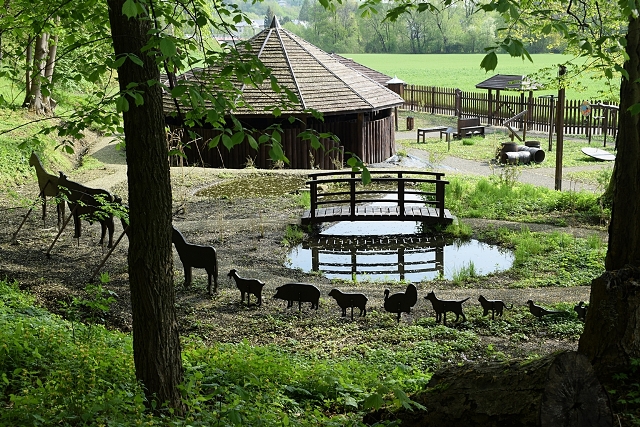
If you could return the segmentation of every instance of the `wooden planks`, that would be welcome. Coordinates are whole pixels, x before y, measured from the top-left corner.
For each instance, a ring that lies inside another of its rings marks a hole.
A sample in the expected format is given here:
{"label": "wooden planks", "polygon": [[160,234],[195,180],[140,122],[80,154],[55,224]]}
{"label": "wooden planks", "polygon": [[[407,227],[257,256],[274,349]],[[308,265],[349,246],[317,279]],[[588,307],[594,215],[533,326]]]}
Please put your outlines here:
{"label": "wooden planks", "polygon": [[396,220],[432,223],[452,223],[453,217],[449,210],[445,208],[443,218],[440,218],[440,210],[436,208],[421,206],[407,206],[401,215],[399,206],[389,206],[357,206],[355,215],[351,215],[351,210],[349,206],[344,206],[321,208],[316,209],[314,218],[311,217],[311,212],[307,210],[303,214],[300,222],[304,225],[309,225],[314,223],[344,221],[391,221]]}

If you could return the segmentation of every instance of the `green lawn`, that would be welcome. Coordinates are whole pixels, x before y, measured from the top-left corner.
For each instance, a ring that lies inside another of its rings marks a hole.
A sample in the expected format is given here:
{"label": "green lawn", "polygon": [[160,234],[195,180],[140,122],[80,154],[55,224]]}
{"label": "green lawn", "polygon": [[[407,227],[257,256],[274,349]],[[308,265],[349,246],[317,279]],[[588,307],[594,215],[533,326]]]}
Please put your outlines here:
{"label": "green lawn", "polygon": [[[498,65],[494,72],[487,73],[479,67],[484,54],[343,54],[346,56],[366,66],[391,76],[397,76],[408,84],[445,87],[455,87],[465,91],[482,91],[474,86],[496,74],[531,75],[541,69],[548,68],[552,76],[556,76],[558,64],[571,60],[573,57],[569,55],[547,54],[532,55],[533,63],[505,55],[500,55]],[[605,80],[598,78],[594,80],[586,77],[572,81],[585,87],[583,91],[575,87],[567,89],[567,99],[594,99],[617,100],[619,95],[617,86],[614,93],[603,97],[598,91],[606,91]],[[548,91],[537,91],[535,95],[541,95],[557,93],[556,89]],[[576,65],[583,61],[579,59],[574,61]]]}

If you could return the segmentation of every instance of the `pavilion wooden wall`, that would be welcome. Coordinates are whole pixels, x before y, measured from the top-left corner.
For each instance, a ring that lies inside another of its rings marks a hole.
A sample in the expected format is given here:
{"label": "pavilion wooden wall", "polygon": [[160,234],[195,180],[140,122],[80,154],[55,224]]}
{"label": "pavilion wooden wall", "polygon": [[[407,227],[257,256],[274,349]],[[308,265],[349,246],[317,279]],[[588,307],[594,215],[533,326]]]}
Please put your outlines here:
{"label": "pavilion wooden wall", "polygon": [[[375,163],[383,161],[395,154],[395,123],[393,114],[386,113],[376,120],[362,120],[362,141],[358,143],[358,120],[338,121],[328,120],[324,123],[314,123],[313,128],[319,132],[330,132],[339,137],[340,143],[330,139],[320,139],[324,149],[312,149],[310,141],[302,141],[297,135],[303,130],[299,128],[283,129],[282,140],[283,150],[290,163],[283,167],[294,169],[314,169],[333,170],[342,168],[346,157],[353,153],[357,155],[366,163]],[[272,168],[276,166],[269,156],[269,147],[263,144],[256,151],[245,141],[229,150],[220,142],[216,148],[209,148],[208,143],[220,132],[212,129],[191,129],[201,137],[196,141],[190,141],[188,133],[184,132],[183,140],[186,165],[195,165],[220,168],[243,168],[251,164],[259,168]],[[169,125],[172,132],[180,127]]]}

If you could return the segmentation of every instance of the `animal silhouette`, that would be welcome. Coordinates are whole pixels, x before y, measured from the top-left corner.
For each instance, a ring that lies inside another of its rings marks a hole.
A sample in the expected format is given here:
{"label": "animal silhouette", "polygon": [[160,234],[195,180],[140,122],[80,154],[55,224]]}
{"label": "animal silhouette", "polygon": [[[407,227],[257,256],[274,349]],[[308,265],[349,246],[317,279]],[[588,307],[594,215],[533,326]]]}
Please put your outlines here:
{"label": "animal silhouette", "polygon": [[114,229],[113,210],[108,206],[116,202],[120,199],[113,196],[106,190],[87,187],[81,184],[69,180],[65,174],[61,172],[58,178],[58,186],[61,194],[66,195],[68,206],[72,213],[74,224],[74,238],[81,238],[81,219],[85,217],[91,224],[95,221],[99,222],[101,226],[101,236],[99,244],[103,244],[107,229],[109,233],[108,249],[112,247]]}
{"label": "animal silhouette", "polygon": [[244,278],[240,276],[235,269],[231,269],[227,276],[233,278],[235,282],[237,287],[241,293],[241,301],[245,302],[244,301],[245,292],[247,296],[247,306],[250,305],[250,294],[256,295],[257,301],[256,305],[259,306],[262,304],[262,290],[265,284],[265,283],[257,279],[249,278]]}
{"label": "animal silhouette", "polygon": [[511,307],[507,307],[503,301],[499,300],[487,300],[484,296],[480,295],[477,300],[480,302],[483,309],[483,316],[485,316],[491,311],[492,316],[492,320],[495,319],[495,314],[502,317],[504,308],[510,309],[513,308],[513,304]]}
{"label": "animal silhouette", "polygon": [[456,321],[458,321],[459,317],[462,316],[463,321],[466,321],[466,317],[463,312],[462,304],[470,298],[470,296],[462,300],[457,301],[453,300],[442,300],[438,299],[433,291],[430,291],[424,299],[430,300],[432,304],[433,308],[436,313],[436,323],[439,323],[442,319],[445,326],[446,324],[446,312],[452,312],[456,314]]}
{"label": "animal silhouette", "polygon": [[535,304],[532,300],[528,300],[527,303],[529,307],[529,311],[535,316],[538,318],[540,318],[546,315],[553,314],[558,314],[563,312],[559,311],[554,311],[548,310],[542,307]]}
{"label": "animal silhouette", "polygon": [[342,310],[342,317],[346,317],[346,312],[347,308],[351,308],[351,319],[353,319],[353,308],[357,306],[360,310],[359,316],[366,316],[367,311],[366,306],[368,299],[364,294],[360,293],[345,293],[335,288],[330,291],[328,295],[334,298]]}
{"label": "animal silhouette", "polygon": [[184,274],[185,278],[184,287],[187,288],[191,286],[192,278],[192,268],[204,268],[208,274],[208,285],[207,290],[209,295],[212,295],[211,287],[213,277],[214,288],[213,292],[217,292],[218,282],[217,284],[218,274],[217,255],[214,247],[210,246],[200,245],[188,243],[180,231],[173,227],[172,237],[172,241],[177,251],[184,268]]}
{"label": "animal silhouette", "polygon": [[272,298],[286,300],[287,302],[287,308],[292,308],[294,301],[298,301],[299,305],[299,312],[301,309],[302,302],[311,302],[311,308],[317,310],[319,305],[320,291],[317,287],[311,284],[301,283],[289,283],[276,288],[276,293]]}
{"label": "animal silhouette", "polygon": [[417,302],[417,289],[414,284],[409,284],[404,292],[397,293],[390,295],[390,290],[386,288],[384,292],[385,298],[384,303],[384,307],[387,312],[393,313],[397,313],[397,322],[400,322],[401,313],[410,313],[411,309]]}
{"label": "animal silhouette", "polygon": [[580,301],[575,307],[574,305],[574,310],[577,314],[578,315],[578,319],[582,321],[585,321],[588,308],[583,301]]}
{"label": "animal silhouette", "polygon": [[[32,151],[29,161],[29,165],[35,168],[36,173],[40,190],[39,196],[42,200],[42,215],[43,223],[46,219],[46,198],[51,197],[56,198],[59,194],[58,177],[45,171],[44,167],[40,159],[36,153]],[[58,220],[57,224],[59,229],[65,214],[65,207],[64,203],[56,203],[56,208]]]}

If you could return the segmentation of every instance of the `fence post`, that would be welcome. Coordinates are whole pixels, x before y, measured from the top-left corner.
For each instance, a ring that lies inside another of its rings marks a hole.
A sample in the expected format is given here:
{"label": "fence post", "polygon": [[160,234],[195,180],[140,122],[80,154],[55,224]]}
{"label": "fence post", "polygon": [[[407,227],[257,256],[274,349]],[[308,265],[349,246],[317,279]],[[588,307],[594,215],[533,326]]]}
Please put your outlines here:
{"label": "fence post", "polygon": [[397,198],[398,204],[399,214],[401,218],[405,218],[405,195],[404,180],[402,179],[403,175],[402,173],[398,173],[398,180],[397,184],[398,194]]}
{"label": "fence post", "polygon": [[350,216],[355,219],[356,213],[356,193],[355,189],[356,183],[356,178],[355,173],[351,173],[350,188]]}
{"label": "fence post", "polygon": [[445,204],[445,190],[444,183],[441,179],[441,175],[436,175],[436,205],[439,209],[439,218],[442,219],[444,218]]}
{"label": "fence post", "polygon": [[431,88],[431,114],[434,114],[435,112],[435,88],[433,85]]}
{"label": "fence post", "polygon": [[313,220],[316,217],[317,201],[317,177],[315,176],[311,176],[312,180],[310,183],[310,215]]}

